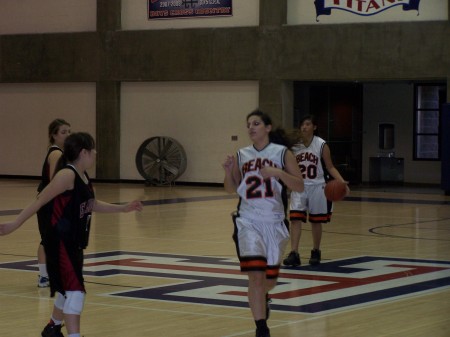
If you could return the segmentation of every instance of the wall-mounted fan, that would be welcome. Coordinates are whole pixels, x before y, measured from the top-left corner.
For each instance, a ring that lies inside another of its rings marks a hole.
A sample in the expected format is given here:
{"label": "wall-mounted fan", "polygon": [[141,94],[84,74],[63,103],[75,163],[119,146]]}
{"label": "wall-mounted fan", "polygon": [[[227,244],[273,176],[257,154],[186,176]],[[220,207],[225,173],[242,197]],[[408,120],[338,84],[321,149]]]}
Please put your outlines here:
{"label": "wall-mounted fan", "polygon": [[184,173],[187,165],[187,161],[186,154],[182,146],[174,138],[158,136],[159,137],[152,137],[143,142],[141,146],[138,149],[136,156],[136,166],[140,174],[146,181],[146,185],[170,185],[180,176]]}

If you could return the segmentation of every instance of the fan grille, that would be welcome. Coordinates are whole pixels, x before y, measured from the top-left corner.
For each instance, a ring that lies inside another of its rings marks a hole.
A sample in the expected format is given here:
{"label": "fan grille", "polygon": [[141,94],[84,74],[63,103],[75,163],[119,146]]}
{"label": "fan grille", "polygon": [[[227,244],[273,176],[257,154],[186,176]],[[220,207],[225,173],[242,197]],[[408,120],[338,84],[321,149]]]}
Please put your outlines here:
{"label": "fan grille", "polygon": [[147,184],[156,185],[170,185],[185,172],[187,164],[186,154],[180,143],[172,138],[159,136],[157,137],[152,137],[143,142],[141,146],[138,149],[136,156],[136,166],[141,176],[145,179]]}

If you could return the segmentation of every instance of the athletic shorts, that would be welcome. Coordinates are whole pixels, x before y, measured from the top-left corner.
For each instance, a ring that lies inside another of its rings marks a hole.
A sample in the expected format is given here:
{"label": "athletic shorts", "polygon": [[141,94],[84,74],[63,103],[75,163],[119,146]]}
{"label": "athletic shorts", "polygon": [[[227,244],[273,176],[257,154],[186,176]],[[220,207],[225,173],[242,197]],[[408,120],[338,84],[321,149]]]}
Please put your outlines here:
{"label": "athletic shorts", "polygon": [[305,190],[302,192],[291,192],[290,199],[290,219],[291,221],[295,220],[305,222],[308,220],[312,223],[326,223],[330,221],[333,209],[332,203],[326,199],[324,192],[325,182],[324,184],[310,185],[305,185]]}
{"label": "athletic shorts", "polygon": [[267,278],[277,278],[279,273],[280,264],[284,254],[286,246],[289,241],[289,234],[286,220],[279,220],[275,222],[271,221],[249,219],[237,216],[233,216],[234,224],[234,230],[233,239],[235,243],[238,257],[239,258],[241,271],[245,272],[252,271],[264,271]]}

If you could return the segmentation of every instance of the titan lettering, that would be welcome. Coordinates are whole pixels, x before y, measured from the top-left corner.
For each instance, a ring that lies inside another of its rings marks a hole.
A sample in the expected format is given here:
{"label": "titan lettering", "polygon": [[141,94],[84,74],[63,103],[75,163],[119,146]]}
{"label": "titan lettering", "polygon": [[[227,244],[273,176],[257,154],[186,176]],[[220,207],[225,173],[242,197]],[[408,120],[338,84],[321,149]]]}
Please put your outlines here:
{"label": "titan lettering", "polygon": [[404,3],[408,4],[410,2],[406,0],[333,0],[333,5],[340,8],[345,9],[361,12],[365,12],[366,13],[379,10],[381,8],[388,8],[392,6],[396,3]]}

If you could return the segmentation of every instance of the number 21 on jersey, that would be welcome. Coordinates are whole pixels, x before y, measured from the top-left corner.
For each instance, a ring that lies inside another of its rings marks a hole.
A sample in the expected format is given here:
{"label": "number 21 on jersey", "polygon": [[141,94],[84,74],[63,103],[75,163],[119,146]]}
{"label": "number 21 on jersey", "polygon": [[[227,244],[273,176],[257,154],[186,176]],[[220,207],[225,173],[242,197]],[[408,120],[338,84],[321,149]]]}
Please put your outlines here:
{"label": "number 21 on jersey", "polygon": [[260,176],[256,175],[252,175],[245,178],[245,182],[247,187],[246,192],[246,198],[248,199],[265,198],[269,198],[274,196],[271,179],[272,178],[264,179]]}

